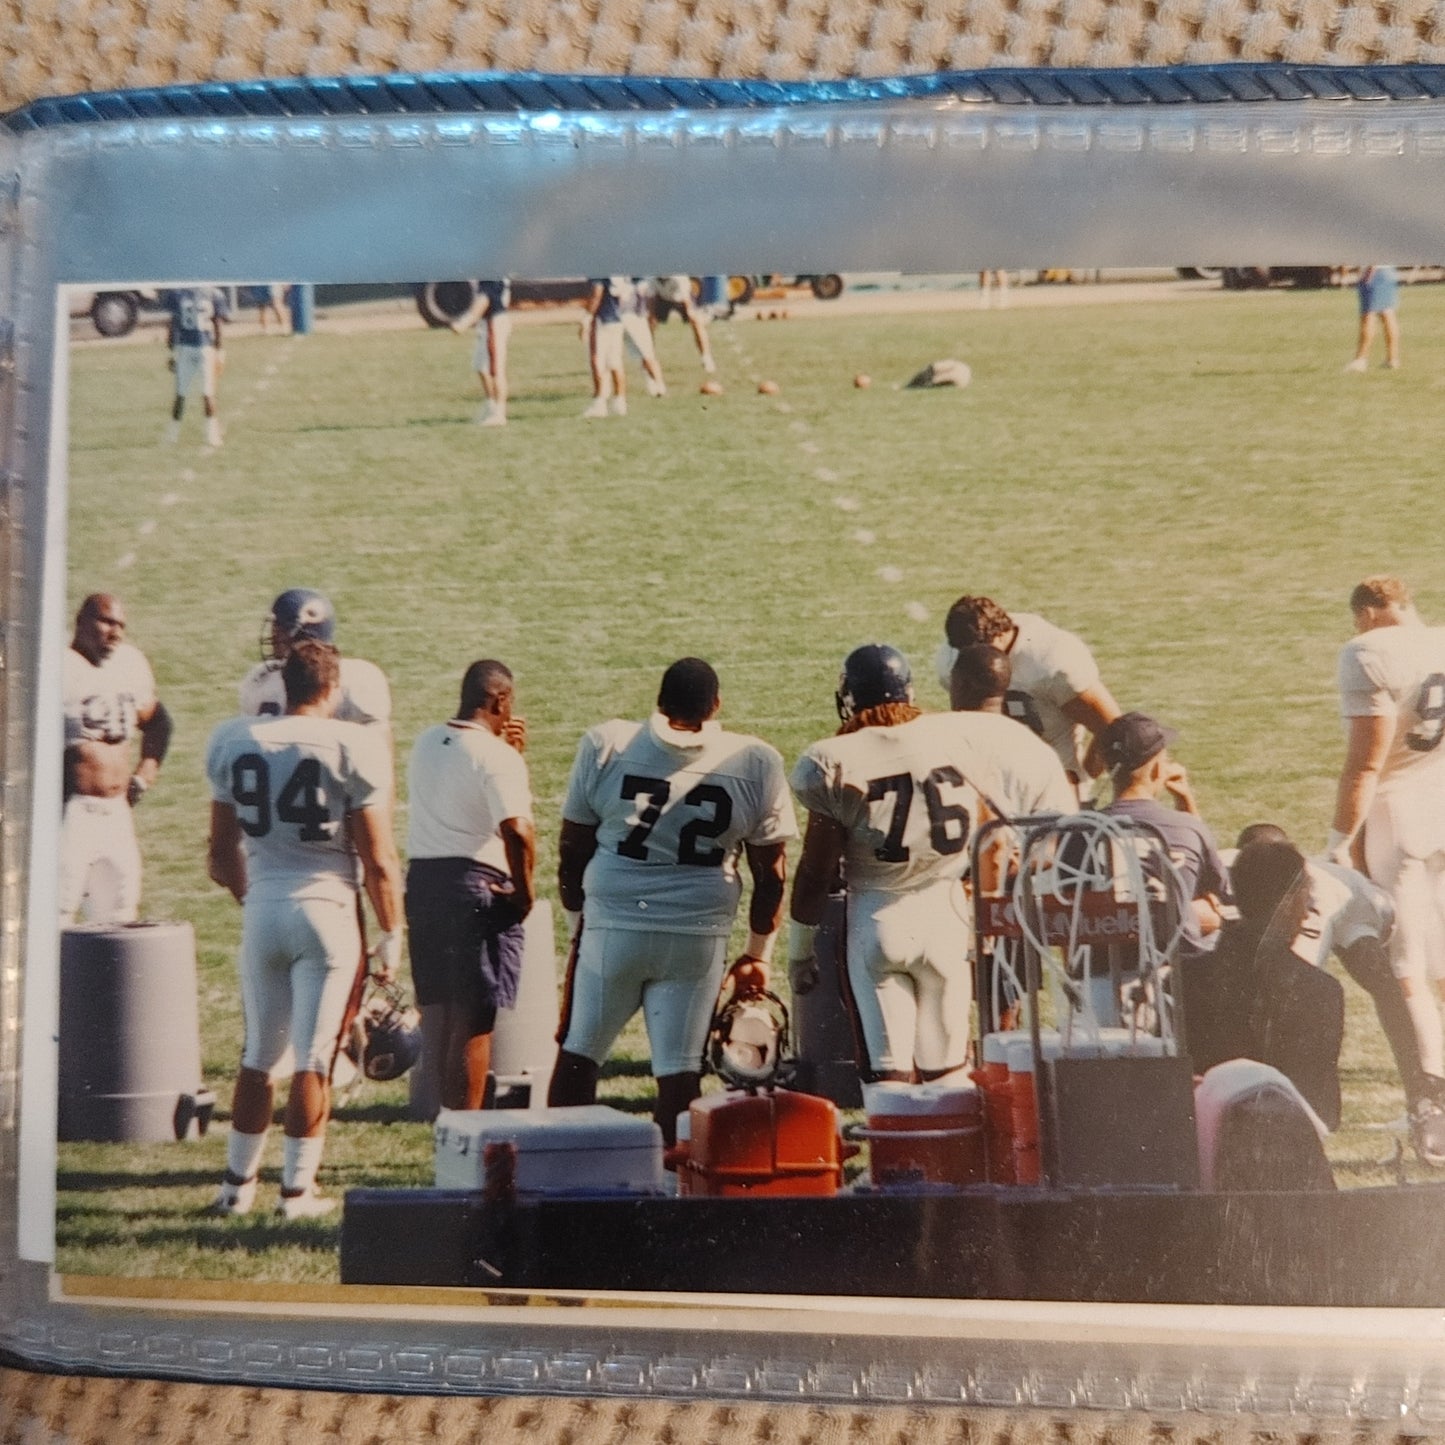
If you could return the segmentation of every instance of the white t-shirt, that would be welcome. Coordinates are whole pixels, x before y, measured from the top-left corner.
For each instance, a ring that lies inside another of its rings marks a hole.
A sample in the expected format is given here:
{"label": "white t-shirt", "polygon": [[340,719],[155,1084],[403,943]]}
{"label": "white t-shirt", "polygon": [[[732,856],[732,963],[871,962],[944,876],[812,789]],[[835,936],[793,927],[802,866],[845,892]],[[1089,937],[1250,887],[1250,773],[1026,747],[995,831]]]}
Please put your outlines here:
{"label": "white t-shirt", "polygon": [[213,800],[232,805],[243,834],[248,884],[247,896],[349,899],[358,887],[357,861],[345,821],[348,813],[367,807],[390,789],[390,760],[385,741],[374,729],[326,717],[286,715],[260,718],[235,717],[216,726],[207,745],[206,768]]}
{"label": "white t-shirt", "polygon": [[[375,665],[360,658],[342,657],[340,661],[341,697],[335,715],[337,720],[363,724],[386,724],[390,722],[392,707],[389,686],[384,673]],[[278,716],[285,712],[286,702],[280,659],[270,659],[255,666],[242,680],[239,690],[239,711],[246,716]]]}
{"label": "white t-shirt", "polygon": [[568,821],[597,828],[597,849],[584,874],[586,921],[606,927],[716,935],[729,933],[742,892],[737,860],[744,844],[769,845],[797,836],[797,824],[779,752],[759,739],[725,731],[713,721],[697,732],[676,729],[655,712],[646,724],[616,719],[591,728],[582,738],[570,774],[562,816]]}
{"label": "white t-shirt", "polygon": [[423,731],[414,744],[408,768],[409,825],[407,851],[411,859],[467,858],[509,873],[506,850],[497,828],[508,818],[532,820],[532,802],[527,764],[520,753],[482,724],[454,719]]}
{"label": "white t-shirt", "polygon": [[1009,817],[1041,813],[1072,813],[1078,807],[1075,793],[1053,751],[1014,720],[994,714],[960,713],[926,714],[896,727],[869,727],[812,744],[800,758],[789,779],[800,803],[808,810],[833,819],[848,831],[843,867],[849,888],[902,893],[963,876],[969,868],[971,843],[983,801]]}
{"label": "white t-shirt", "polygon": [[1372,629],[1351,639],[1340,651],[1338,680],[1343,718],[1386,717],[1393,720],[1393,736],[1378,782],[1377,802],[1389,809],[1396,841],[1407,856],[1426,857],[1445,848],[1445,725],[1445,629],[1414,622]]}
{"label": "white t-shirt", "polygon": [[[1008,715],[1024,723],[1054,749],[1065,769],[1081,780],[1087,777],[1082,763],[1091,742],[1088,730],[1070,720],[1061,709],[1082,693],[1100,686],[1100,673],[1092,654],[1083,640],[1034,614],[1012,613],[1017,635],[1008,653],[1013,674],[1005,702]],[[936,673],[945,692],[949,692],[951,671],[959,653],[945,641],[935,656]]]}
{"label": "white t-shirt", "polygon": [[62,694],[66,748],[89,740],[114,744],[126,742],[138,732],[140,714],[149,711],[157,701],[154,678],[148,661],[138,648],[122,641],[97,665],[72,647],[67,649],[63,663]]}

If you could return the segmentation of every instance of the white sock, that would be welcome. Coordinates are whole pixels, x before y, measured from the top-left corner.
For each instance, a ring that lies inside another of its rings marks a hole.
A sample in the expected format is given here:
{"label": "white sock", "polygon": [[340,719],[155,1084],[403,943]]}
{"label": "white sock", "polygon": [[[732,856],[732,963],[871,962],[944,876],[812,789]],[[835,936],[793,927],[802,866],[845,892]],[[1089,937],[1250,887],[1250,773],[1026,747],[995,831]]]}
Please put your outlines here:
{"label": "white sock", "polygon": [[313,1188],[324,1148],[324,1135],[298,1139],[287,1135],[284,1140],[282,1187],[284,1193],[293,1193],[305,1192]]}
{"label": "white sock", "polygon": [[258,1172],[267,1136],[265,1131],[258,1134],[249,1134],[238,1131],[233,1126],[228,1137],[227,1148],[227,1172],[230,1180],[243,1182],[253,1179]]}
{"label": "white sock", "polygon": [[1445,1074],[1445,1038],[1442,1034],[1440,1004],[1425,980],[1416,980],[1406,1002],[1415,1030],[1422,1067],[1427,1074],[1438,1075]]}

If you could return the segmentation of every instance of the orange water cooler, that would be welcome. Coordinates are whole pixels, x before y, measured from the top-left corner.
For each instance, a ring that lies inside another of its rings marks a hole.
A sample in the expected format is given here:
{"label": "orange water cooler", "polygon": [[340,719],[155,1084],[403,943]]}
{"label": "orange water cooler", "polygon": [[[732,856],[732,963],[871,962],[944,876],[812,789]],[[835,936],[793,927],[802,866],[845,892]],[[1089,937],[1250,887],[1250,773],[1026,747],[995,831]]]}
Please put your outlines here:
{"label": "orange water cooler", "polygon": [[669,1155],[676,1168],[680,1196],[815,1196],[836,1194],[841,1186],[846,1149],[840,1138],[837,1109],[830,1100],[786,1090],[750,1094],[732,1091],[704,1096],[691,1103],[685,1129],[680,1129],[678,1147]]}

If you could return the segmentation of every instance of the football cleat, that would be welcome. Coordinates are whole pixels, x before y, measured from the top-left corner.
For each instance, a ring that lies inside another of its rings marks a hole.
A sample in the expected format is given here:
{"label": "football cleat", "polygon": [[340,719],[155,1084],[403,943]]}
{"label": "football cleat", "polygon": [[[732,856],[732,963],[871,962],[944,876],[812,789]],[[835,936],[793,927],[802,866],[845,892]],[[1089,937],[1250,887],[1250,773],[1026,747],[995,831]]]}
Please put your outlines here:
{"label": "football cleat", "polygon": [[237,1217],[247,1215],[254,1205],[258,1186],[256,1177],[237,1184],[228,1179],[223,1181],[217,1194],[208,1209],[209,1213],[224,1217]]}
{"label": "football cleat", "polygon": [[627,402],[625,396],[614,395],[608,403],[611,414],[618,416],[626,416],[628,409]]}
{"label": "football cleat", "polygon": [[1409,1112],[1409,1131],[1412,1145],[1421,1162],[1431,1169],[1445,1169],[1445,1108],[1433,1098],[1426,1096],[1417,1100]]}
{"label": "football cleat", "polygon": [[891,702],[911,703],[914,697],[909,663],[901,652],[886,644],[871,643],[856,648],[844,661],[835,700],[840,719],[847,723],[859,712]]}
{"label": "football cleat", "polygon": [[314,1185],[297,1193],[281,1192],[275,1213],[288,1220],[322,1217],[331,1213],[337,1208],[337,1200],[321,1194]]}
{"label": "football cleat", "polygon": [[277,596],[263,624],[261,638],[262,661],[284,658],[287,643],[306,638],[328,643],[333,641],[336,617],[332,604],[324,594],[308,588],[292,588]]}
{"label": "football cleat", "polygon": [[419,1012],[410,1004],[399,985],[374,981],[353,1022],[343,1048],[343,1054],[365,1077],[374,1081],[388,1081],[400,1078],[412,1068],[420,1057],[422,1042]]}
{"label": "football cleat", "polygon": [[608,414],[606,398],[598,397],[592,401],[582,414],[583,419],[596,419],[605,418]]}

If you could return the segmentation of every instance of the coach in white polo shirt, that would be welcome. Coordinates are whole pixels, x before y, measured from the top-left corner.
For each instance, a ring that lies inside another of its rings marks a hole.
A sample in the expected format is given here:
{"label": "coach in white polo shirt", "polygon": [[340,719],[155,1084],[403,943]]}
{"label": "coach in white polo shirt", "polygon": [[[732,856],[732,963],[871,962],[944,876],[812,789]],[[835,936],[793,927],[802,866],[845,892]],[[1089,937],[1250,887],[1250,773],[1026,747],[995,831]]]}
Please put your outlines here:
{"label": "coach in white polo shirt", "polygon": [[523,921],[532,907],[535,843],[529,775],[522,753],[526,724],[513,714],[514,676],[502,663],[491,659],[474,662],[464,674],[457,716],[422,733],[414,745],[408,770],[409,824],[405,905],[411,944],[411,964],[418,1005],[441,1008],[441,1103],[447,1108],[478,1109],[485,1100],[497,1010],[515,1004],[524,950]]}

